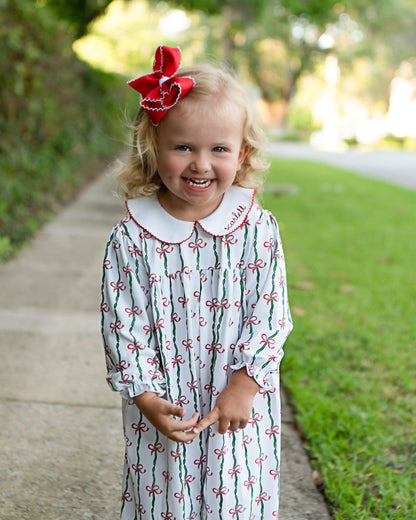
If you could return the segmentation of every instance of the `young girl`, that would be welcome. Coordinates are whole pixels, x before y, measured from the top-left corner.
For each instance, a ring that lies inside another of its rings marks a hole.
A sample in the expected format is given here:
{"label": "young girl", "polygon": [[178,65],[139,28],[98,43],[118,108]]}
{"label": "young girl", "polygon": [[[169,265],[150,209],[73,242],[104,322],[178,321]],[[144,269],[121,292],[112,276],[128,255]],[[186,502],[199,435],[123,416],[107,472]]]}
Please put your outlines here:
{"label": "young girl", "polygon": [[127,216],[115,227],[107,244],[102,289],[102,327],[110,387],[123,395],[123,420],[126,446],[121,518],[125,520],[200,520],[205,515],[213,520],[267,520],[278,517],[280,450],[280,405],[278,368],[283,355],[283,344],[292,327],[287,298],[284,258],[275,217],[254,202],[258,172],[264,169],[260,153],[264,135],[255,124],[243,87],[231,74],[204,64],[179,70],[180,50],[161,46],[157,50],[152,74],[128,82],[144,96],[134,130],[134,147],[130,160],[120,175],[127,200]]}

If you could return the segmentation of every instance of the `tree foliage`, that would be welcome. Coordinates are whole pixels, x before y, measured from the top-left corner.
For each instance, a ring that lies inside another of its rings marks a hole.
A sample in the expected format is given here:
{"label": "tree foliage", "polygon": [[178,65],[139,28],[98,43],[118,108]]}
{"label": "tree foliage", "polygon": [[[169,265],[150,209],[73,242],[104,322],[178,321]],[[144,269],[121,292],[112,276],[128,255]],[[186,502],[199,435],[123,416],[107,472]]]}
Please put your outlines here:
{"label": "tree foliage", "polygon": [[240,72],[244,71],[256,83],[265,99],[271,102],[279,99],[287,107],[295,92],[299,80],[307,73],[313,71],[317,64],[323,60],[328,52],[336,53],[343,67],[351,67],[356,58],[367,56],[374,75],[368,79],[368,91],[373,95],[388,97],[389,85],[400,63],[413,57],[416,44],[414,0],[398,0],[394,3],[389,0],[310,0],[261,0],[254,9],[252,0],[210,0],[206,9],[204,0],[169,0],[171,4],[189,9],[198,9],[213,13],[222,28],[223,57]]}
{"label": "tree foliage", "polygon": [[247,13],[248,12],[254,15],[260,14],[269,0],[171,0],[169,3],[180,6],[187,10],[199,10],[211,14],[221,14],[226,9],[232,9],[237,14],[242,11]]}
{"label": "tree foliage", "polygon": [[66,21],[73,29],[77,38],[83,36],[87,31],[89,23],[97,17],[103,14],[112,0],[73,0],[69,1],[65,0],[46,0],[46,5],[60,18]]}
{"label": "tree foliage", "polygon": [[78,186],[89,176],[90,169],[97,165],[96,160],[115,152],[117,146],[116,129],[119,125],[114,77],[92,69],[86,64],[77,60],[72,50],[73,35],[67,25],[59,20],[47,9],[34,5],[31,0],[0,0],[0,74],[2,87],[0,91],[0,194],[0,259],[6,245],[12,246],[20,243],[32,233],[53,209],[73,195]]}

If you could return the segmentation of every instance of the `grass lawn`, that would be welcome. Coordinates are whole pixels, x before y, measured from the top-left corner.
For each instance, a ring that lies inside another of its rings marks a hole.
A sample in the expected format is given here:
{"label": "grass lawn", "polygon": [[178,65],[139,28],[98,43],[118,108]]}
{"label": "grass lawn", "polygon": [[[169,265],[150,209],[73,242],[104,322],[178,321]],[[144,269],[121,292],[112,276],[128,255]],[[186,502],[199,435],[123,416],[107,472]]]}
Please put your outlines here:
{"label": "grass lawn", "polygon": [[[279,221],[284,244],[288,271],[289,292],[295,328],[286,346],[286,355],[282,365],[282,381],[292,396],[299,424],[303,431],[312,466],[318,470],[324,482],[324,491],[336,520],[393,519],[416,520],[416,192],[385,184],[314,162],[274,159],[263,199],[264,205],[273,211]],[[298,194],[275,194],[276,185],[291,185],[300,190]]]}

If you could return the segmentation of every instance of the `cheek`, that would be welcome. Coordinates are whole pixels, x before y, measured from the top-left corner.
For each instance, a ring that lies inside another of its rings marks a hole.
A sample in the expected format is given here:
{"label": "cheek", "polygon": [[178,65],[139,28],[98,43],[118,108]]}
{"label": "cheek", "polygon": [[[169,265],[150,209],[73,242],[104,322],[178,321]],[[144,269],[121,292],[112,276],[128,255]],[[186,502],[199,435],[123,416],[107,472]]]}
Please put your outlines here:
{"label": "cheek", "polygon": [[160,158],[157,163],[159,175],[160,175],[162,179],[170,177],[171,174],[173,170],[171,162],[165,159],[161,158]]}
{"label": "cheek", "polygon": [[184,167],[183,161],[177,158],[171,157],[165,157],[161,156],[158,161],[158,168],[160,172],[170,175],[178,173],[182,171]]}

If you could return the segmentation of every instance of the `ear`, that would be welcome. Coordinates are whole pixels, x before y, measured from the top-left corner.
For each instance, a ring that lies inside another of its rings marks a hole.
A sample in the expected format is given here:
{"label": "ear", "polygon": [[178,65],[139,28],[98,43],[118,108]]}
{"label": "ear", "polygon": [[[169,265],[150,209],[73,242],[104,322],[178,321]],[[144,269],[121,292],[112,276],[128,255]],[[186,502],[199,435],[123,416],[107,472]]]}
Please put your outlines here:
{"label": "ear", "polygon": [[240,169],[246,158],[248,154],[249,150],[249,144],[245,142],[243,142],[240,149],[238,157],[238,170]]}

